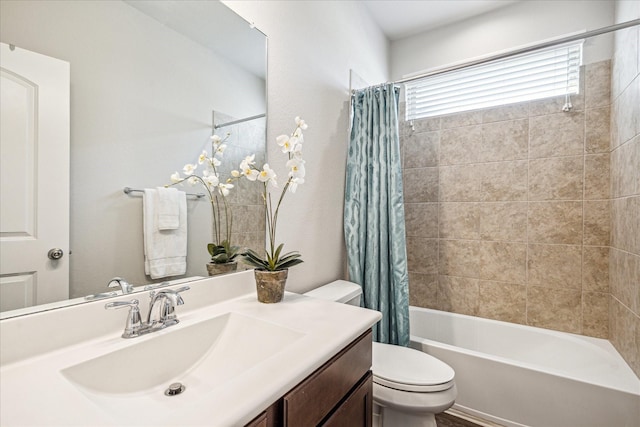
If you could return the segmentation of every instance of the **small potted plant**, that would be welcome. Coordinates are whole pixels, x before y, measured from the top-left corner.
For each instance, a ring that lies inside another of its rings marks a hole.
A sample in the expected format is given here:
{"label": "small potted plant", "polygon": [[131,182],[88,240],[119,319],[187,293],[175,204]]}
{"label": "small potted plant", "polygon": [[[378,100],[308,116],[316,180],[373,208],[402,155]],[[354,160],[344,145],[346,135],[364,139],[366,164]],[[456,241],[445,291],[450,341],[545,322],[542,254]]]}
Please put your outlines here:
{"label": "small potted plant", "polygon": [[[223,139],[217,135],[211,136],[212,146],[212,152],[211,157],[205,149],[199,157],[197,163],[185,165],[183,169],[184,178],[177,172],[171,175],[172,185],[180,184],[185,181],[192,185],[200,184],[206,191],[211,205],[212,219],[212,242],[206,246],[211,258],[210,262],[206,265],[209,275],[213,275],[235,271],[237,267],[237,258],[242,254],[239,247],[231,244],[231,237],[233,222],[232,211],[226,198],[234,185],[228,182],[221,182],[218,171],[224,151],[228,147],[225,143],[231,134],[227,133]],[[202,164],[202,172],[198,175],[198,168]]]}
{"label": "small potted plant", "polygon": [[276,245],[276,232],[279,209],[287,192],[295,193],[298,186],[304,183],[305,169],[302,156],[303,138],[303,130],[307,130],[307,125],[300,117],[295,118],[296,127],[292,135],[280,135],[276,141],[288,158],[286,165],[288,169],[287,178],[274,205],[269,187],[278,188],[276,172],[265,163],[260,170],[255,164],[254,155],[248,156],[241,162],[239,171],[232,171],[232,176],[236,179],[246,178],[251,181],[260,182],[263,186],[262,196],[265,208],[266,224],[268,233],[266,246],[263,255],[249,248],[243,255],[243,261],[253,267],[256,281],[258,300],[265,303],[276,303],[282,300],[289,268],[302,263],[301,254],[297,252],[283,253],[284,243]]}

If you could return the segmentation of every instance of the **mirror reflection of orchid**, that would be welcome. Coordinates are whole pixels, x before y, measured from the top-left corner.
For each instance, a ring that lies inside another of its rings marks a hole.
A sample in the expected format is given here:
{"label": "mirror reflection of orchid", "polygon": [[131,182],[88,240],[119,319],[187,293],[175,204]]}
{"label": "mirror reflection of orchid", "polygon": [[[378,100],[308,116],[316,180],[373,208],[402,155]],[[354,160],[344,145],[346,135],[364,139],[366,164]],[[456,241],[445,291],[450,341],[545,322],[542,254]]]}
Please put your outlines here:
{"label": "mirror reflection of orchid", "polygon": [[299,117],[295,118],[296,127],[292,135],[281,135],[277,137],[277,144],[281,147],[281,151],[289,157],[286,166],[288,170],[287,176],[274,208],[272,194],[269,190],[269,185],[274,189],[278,189],[277,176],[274,170],[270,168],[268,163],[264,164],[261,169],[256,166],[254,155],[246,157],[241,163],[238,170],[231,171],[233,178],[228,181],[245,178],[251,181],[259,181],[263,186],[262,194],[266,212],[266,223],[268,234],[268,244],[262,256],[249,248],[244,255],[244,262],[256,268],[271,271],[284,270],[303,262],[300,258],[301,254],[297,252],[282,253],[284,244],[276,245],[276,231],[279,209],[287,192],[295,193],[299,184],[304,184],[305,168],[305,162],[302,157],[302,151],[304,139],[302,131],[307,129],[307,124]]}
{"label": "mirror reflection of orchid", "polygon": [[221,164],[221,159],[227,146],[225,143],[231,134],[227,133],[223,139],[217,135],[211,136],[212,150],[211,156],[205,149],[198,158],[197,163],[185,165],[182,172],[184,177],[178,171],[171,175],[171,185],[181,184],[186,182],[191,185],[201,185],[206,191],[211,204],[212,216],[212,230],[213,242],[208,244],[207,248],[211,258],[211,262],[215,264],[222,264],[232,262],[241,254],[240,247],[231,245],[231,238],[233,219],[231,209],[226,198],[234,186],[228,182],[221,181],[218,168]]}

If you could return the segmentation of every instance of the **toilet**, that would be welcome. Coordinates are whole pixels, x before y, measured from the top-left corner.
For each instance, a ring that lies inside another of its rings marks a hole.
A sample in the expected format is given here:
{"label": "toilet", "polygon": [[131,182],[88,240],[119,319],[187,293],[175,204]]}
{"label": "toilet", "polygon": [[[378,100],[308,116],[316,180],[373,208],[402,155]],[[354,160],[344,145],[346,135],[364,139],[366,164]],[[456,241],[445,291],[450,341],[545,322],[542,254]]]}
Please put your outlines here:
{"label": "toilet", "polygon": [[[444,411],[452,406],[457,396],[457,390],[454,380],[455,372],[450,366],[430,355],[411,348],[374,342],[372,367],[374,412],[373,425],[379,427],[436,427],[435,414]],[[342,280],[338,280],[303,294],[311,297],[359,306],[362,293],[361,287],[354,283]]]}

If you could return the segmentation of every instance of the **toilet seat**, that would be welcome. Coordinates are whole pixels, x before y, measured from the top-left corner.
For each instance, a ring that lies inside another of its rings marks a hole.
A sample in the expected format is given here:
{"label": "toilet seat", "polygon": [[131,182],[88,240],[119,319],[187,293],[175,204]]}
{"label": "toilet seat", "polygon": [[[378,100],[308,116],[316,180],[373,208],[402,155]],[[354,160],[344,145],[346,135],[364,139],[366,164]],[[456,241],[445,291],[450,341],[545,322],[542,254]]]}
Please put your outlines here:
{"label": "toilet seat", "polygon": [[453,386],[455,373],[453,369],[443,362],[432,356],[417,350],[405,347],[373,342],[373,382],[383,386],[402,391],[427,393],[447,390]]}

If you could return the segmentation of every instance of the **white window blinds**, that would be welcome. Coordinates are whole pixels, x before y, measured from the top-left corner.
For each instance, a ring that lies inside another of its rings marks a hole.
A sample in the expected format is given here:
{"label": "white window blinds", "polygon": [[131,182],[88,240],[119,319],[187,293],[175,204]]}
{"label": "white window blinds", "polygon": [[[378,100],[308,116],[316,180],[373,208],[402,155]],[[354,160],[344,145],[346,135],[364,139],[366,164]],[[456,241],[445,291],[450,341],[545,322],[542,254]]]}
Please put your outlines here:
{"label": "white window blinds", "polygon": [[579,93],[579,69],[582,59],[582,41],[550,47],[439,75],[435,75],[407,83],[405,87],[406,105],[406,120],[410,120],[519,102],[575,93]]}

